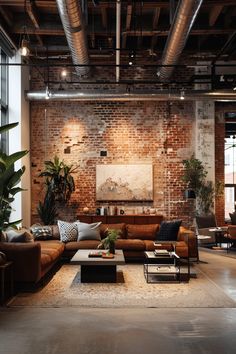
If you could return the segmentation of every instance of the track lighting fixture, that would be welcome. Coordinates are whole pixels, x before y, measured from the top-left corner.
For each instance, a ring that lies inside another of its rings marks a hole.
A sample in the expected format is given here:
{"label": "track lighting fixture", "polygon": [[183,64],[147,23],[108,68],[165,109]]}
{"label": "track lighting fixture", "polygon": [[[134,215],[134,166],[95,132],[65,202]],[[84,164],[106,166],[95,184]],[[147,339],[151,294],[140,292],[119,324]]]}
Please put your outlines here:
{"label": "track lighting fixture", "polygon": [[46,100],[49,100],[51,96],[51,91],[50,93],[49,87],[47,84],[46,87],[45,96]]}

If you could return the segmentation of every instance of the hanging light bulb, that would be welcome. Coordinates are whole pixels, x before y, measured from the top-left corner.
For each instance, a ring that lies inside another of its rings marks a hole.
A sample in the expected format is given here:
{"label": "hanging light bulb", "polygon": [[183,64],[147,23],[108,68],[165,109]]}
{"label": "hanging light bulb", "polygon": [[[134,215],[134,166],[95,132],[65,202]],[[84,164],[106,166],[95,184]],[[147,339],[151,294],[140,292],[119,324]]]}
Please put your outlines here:
{"label": "hanging light bulb", "polygon": [[185,94],[184,90],[181,90],[180,95],[180,99],[183,100],[185,99]]}
{"label": "hanging light bulb", "polygon": [[61,73],[61,77],[65,78],[67,75],[67,71],[64,67],[64,69],[62,69]]}
{"label": "hanging light bulb", "polygon": [[26,57],[27,55],[28,57],[30,53],[29,46],[29,41],[24,38],[23,38],[21,42],[20,53],[20,55]]}

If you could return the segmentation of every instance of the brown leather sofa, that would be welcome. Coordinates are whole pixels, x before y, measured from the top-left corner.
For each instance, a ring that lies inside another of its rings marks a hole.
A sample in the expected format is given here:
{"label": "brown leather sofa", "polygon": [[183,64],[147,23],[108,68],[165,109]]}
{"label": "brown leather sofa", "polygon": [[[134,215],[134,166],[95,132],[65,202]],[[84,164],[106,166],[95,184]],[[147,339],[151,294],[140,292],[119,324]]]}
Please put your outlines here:
{"label": "brown leather sofa", "polygon": [[[8,243],[4,242],[0,243],[0,251],[4,252],[9,260],[13,261],[14,267],[14,278],[16,282],[22,282],[37,283],[55,264],[61,257],[69,259],[75,254],[78,249],[96,249],[100,241],[91,240],[87,240],[75,242],[62,243],[60,240],[59,230],[57,225],[52,225],[52,239],[44,241],[36,241],[32,243]],[[153,242],[156,238],[156,234],[159,229],[159,224],[136,225],[130,224],[121,223],[117,224],[102,224],[100,227],[101,238],[105,237],[105,231],[107,227],[121,230],[120,238],[116,242],[116,249],[123,249],[126,261],[135,260],[142,260],[144,257],[144,251],[150,251],[154,250],[154,246]],[[193,232],[182,227],[180,228],[176,245],[176,251],[178,255],[185,258],[190,257],[197,257],[196,240]],[[161,248],[170,248],[170,244],[163,244]]]}

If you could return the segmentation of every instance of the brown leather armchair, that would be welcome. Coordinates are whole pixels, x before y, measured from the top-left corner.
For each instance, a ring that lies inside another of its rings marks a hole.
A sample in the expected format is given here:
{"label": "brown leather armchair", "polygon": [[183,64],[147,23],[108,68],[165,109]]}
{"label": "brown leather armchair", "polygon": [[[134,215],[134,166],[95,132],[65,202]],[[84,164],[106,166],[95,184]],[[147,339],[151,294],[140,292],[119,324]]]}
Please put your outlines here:
{"label": "brown leather armchair", "polygon": [[227,246],[227,251],[229,251],[230,247],[236,248],[236,225],[229,225],[228,228],[228,232],[227,237],[228,241]]}

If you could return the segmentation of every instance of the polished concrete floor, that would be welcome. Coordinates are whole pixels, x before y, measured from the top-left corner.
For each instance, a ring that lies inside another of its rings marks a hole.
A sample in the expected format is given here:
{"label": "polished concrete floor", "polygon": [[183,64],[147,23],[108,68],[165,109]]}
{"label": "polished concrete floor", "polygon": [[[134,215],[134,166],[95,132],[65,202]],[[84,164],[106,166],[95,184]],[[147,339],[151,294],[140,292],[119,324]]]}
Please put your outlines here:
{"label": "polished concrete floor", "polygon": [[[107,354],[118,353],[151,354],[164,353],[200,354],[211,353],[218,354],[232,354],[236,352],[236,308],[208,308],[160,309],[156,308],[132,309],[83,309],[71,308],[0,308],[0,354],[91,354],[96,353]],[[213,282],[236,302],[236,259],[227,258],[202,252],[199,258],[205,262],[198,265],[199,269],[205,272],[209,278]]]}

